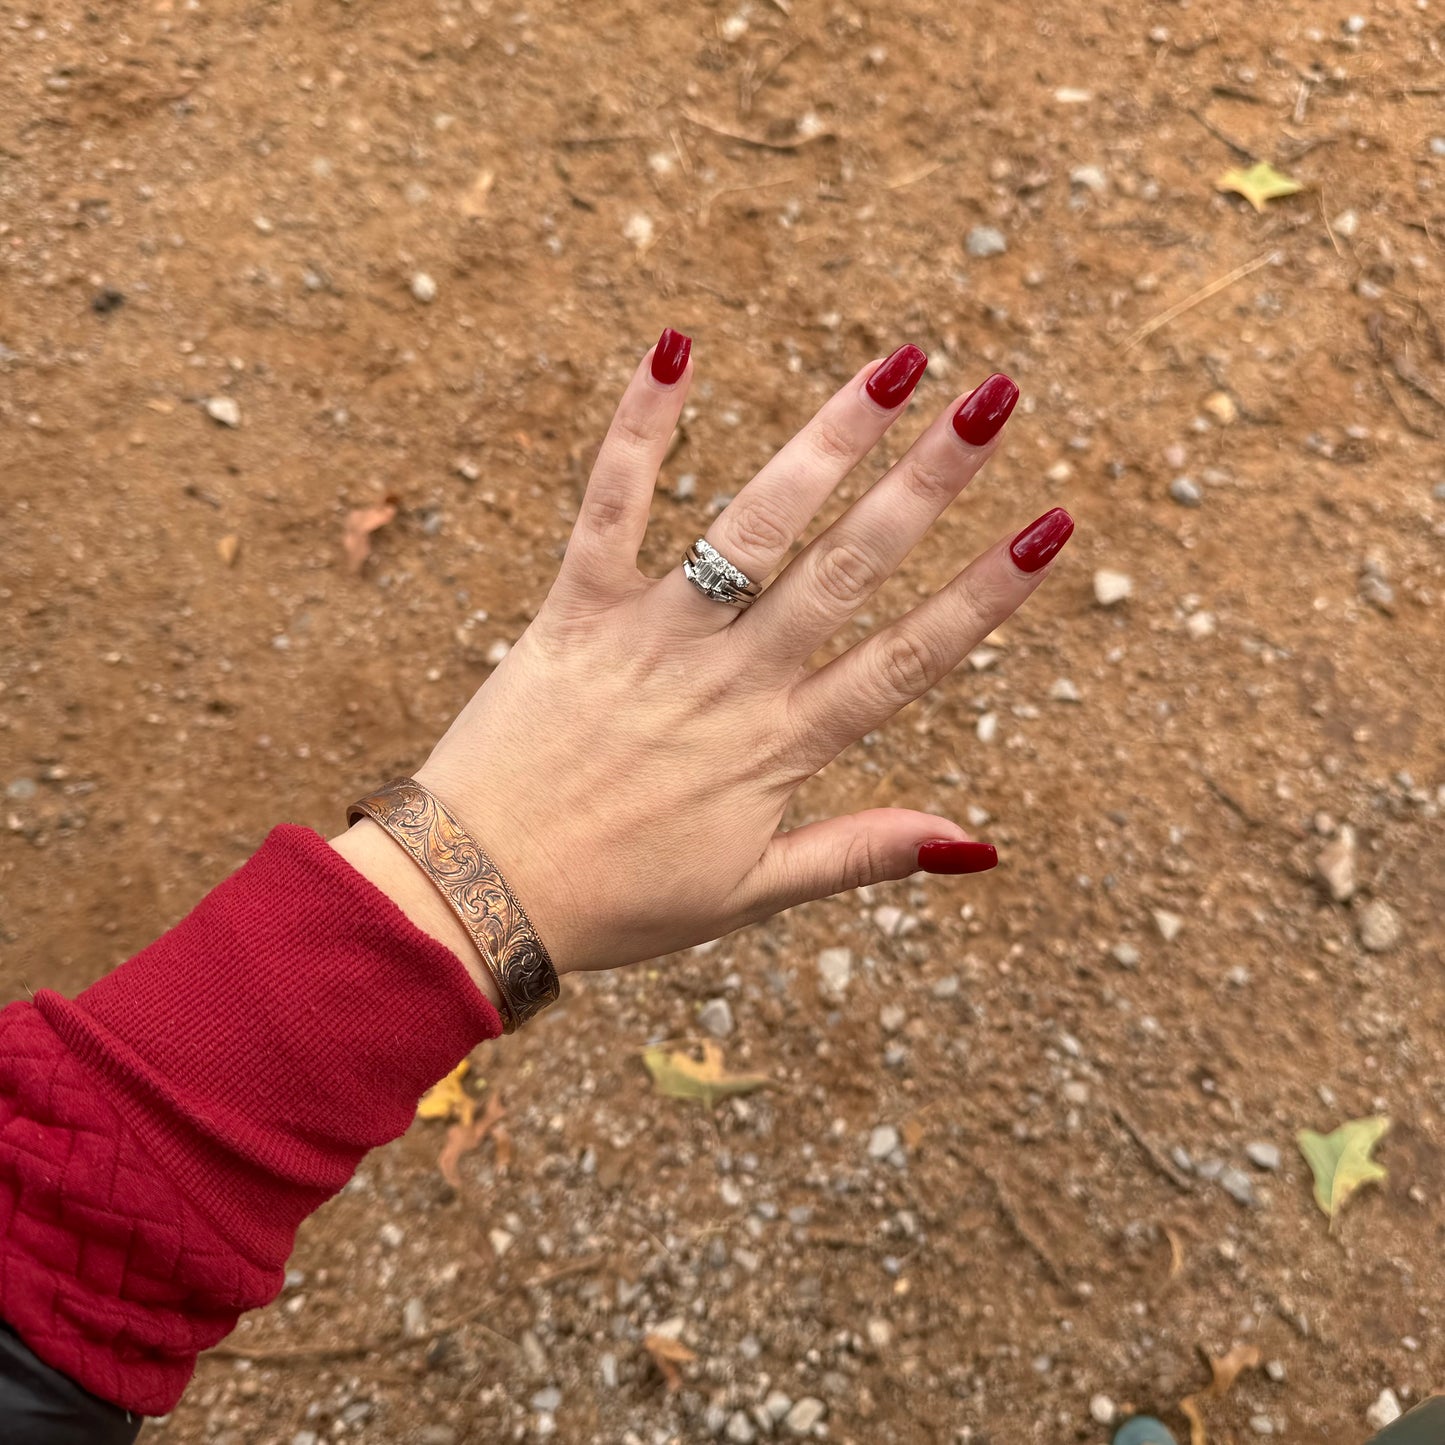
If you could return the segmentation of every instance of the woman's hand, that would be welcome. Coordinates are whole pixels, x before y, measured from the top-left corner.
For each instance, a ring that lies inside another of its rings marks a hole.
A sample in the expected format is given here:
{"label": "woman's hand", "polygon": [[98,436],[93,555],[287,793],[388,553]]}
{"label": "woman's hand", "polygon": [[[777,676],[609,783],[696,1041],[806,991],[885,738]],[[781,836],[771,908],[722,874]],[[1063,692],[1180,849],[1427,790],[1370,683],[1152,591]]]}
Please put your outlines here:
{"label": "woman's hand", "polygon": [[[779,833],[779,823],[796,788],[848,746],[931,688],[1028,597],[1073,529],[1060,509],[988,548],[940,592],[815,672],[806,662],[874,593],[988,459],[1019,392],[998,375],[952,405],[868,492],[801,552],[745,612],[708,598],[677,567],[656,581],[636,567],[658,471],[688,393],[690,340],[667,330],[633,375],[599,455],[557,579],[536,619],[450,727],[418,774],[496,861],[562,972],[626,964],[706,941],[799,903],[916,871],[963,872],[994,866],[995,853],[948,820],[901,808],[875,809]],[[757,583],[769,578],[835,487],[865,457],[900,414],[927,361],[919,350],[906,347],[859,372],[738,494],[707,530],[706,540]]]}

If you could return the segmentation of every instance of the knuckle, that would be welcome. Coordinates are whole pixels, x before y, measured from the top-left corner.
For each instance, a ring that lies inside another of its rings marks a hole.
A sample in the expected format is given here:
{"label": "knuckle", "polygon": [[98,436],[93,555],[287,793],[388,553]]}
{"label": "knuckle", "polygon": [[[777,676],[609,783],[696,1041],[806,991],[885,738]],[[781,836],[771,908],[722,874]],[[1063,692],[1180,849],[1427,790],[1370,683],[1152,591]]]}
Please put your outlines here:
{"label": "knuckle", "polygon": [[877,583],[876,569],[865,554],[852,543],[838,542],[820,548],[813,570],[815,584],[827,602],[851,607],[861,602],[872,592]]}
{"label": "knuckle", "polygon": [[942,458],[933,456],[920,456],[903,468],[903,480],[909,491],[930,505],[937,506],[949,501],[960,488],[959,470]]}
{"label": "knuckle", "polygon": [[840,891],[852,890],[865,885],[880,877],[873,839],[866,831],[859,831],[849,839],[844,852],[840,885]]}
{"label": "knuckle", "polygon": [[756,499],[741,497],[728,509],[727,529],[731,539],[749,554],[760,557],[778,556],[785,553],[794,540],[794,531],[770,504]]}
{"label": "knuckle", "polygon": [[624,406],[614,416],[611,428],[611,440],[617,443],[630,454],[646,451],[655,443],[657,430],[651,417],[640,411]]}
{"label": "knuckle", "polygon": [[594,532],[605,533],[616,529],[626,523],[631,515],[631,499],[627,490],[620,485],[594,478],[585,496],[583,512],[588,527]]}
{"label": "knuckle", "polygon": [[815,418],[808,432],[810,444],[816,455],[827,464],[846,463],[851,464],[856,460],[857,446],[849,429],[839,418],[823,413]]}
{"label": "knuckle", "polygon": [[879,673],[890,700],[910,701],[927,691],[940,673],[936,661],[927,645],[915,636],[901,632],[882,640]]}

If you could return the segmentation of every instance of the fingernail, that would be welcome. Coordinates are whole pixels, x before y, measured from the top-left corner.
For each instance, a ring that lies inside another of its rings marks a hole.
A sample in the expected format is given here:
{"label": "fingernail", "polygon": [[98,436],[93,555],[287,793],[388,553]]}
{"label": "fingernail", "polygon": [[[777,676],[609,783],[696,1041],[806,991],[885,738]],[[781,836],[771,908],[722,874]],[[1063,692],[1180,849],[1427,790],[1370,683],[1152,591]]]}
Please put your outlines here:
{"label": "fingernail", "polygon": [[652,377],[659,385],[670,386],[675,385],[685,371],[690,354],[692,338],[669,327],[663,330],[654,351],[651,366]]}
{"label": "fingernail", "polygon": [[993,845],[974,841],[928,840],[918,847],[918,868],[930,873],[955,875],[982,872],[996,867],[998,862],[997,850]]}
{"label": "fingernail", "polygon": [[1019,396],[1018,386],[1004,374],[994,374],[987,379],[960,404],[952,419],[953,427],[961,439],[972,446],[983,446],[997,435],[1012,412]]}
{"label": "fingernail", "polygon": [[866,383],[865,389],[875,403],[886,410],[898,407],[912,394],[927,365],[927,355],[919,348],[910,343],[899,348],[874,371]]}
{"label": "fingernail", "polygon": [[1039,518],[1018,534],[1010,546],[1010,554],[1015,564],[1026,573],[1037,572],[1056,556],[1068,540],[1074,529],[1074,521],[1068,512],[1061,508],[1054,508]]}

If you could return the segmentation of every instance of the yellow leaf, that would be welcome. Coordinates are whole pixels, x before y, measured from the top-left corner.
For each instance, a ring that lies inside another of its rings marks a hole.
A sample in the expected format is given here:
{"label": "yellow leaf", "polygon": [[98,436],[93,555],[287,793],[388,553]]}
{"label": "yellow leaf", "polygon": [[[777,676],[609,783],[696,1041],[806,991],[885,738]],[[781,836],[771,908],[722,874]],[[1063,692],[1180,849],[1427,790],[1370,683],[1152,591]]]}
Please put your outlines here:
{"label": "yellow leaf", "polygon": [[1201,1402],[1206,1399],[1222,1397],[1227,1393],[1241,1372],[1246,1369],[1257,1368],[1262,1360],[1258,1347],[1236,1344],[1223,1356],[1205,1356],[1209,1364],[1212,1378],[1209,1386],[1181,1400],[1179,1409],[1190,1422],[1191,1445],[1207,1445],[1207,1435]]}
{"label": "yellow leaf", "polygon": [[657,1091],[668,1097],[700,1101],[710,1108],[720,1098],[749,1093],[768,1086],[769,1081],[765,1076],[729,1074],[723,1069],[723,1050],[715,1043],[705,1042],[701,1045],[702,1059],[698,1060],[685,1050],[670,1050],[660,1045],[644,1049],[643,1060]]}
{"label": "yellow leaf", "polygon": [[1370,1157],[1371,1151],[1391,1126],[1390,1118],[1383,1116],[1374,1116],[1345,1122],[1326,1136],[1307,1129],[1299,1131],[1297,1142],[1313,1173],[1315,1202],[1333,1223],[1339,1210],[1350,1196],[1365,1183],[1384,1181],[1388,1172]]}
{"label": "yellow leaf", "polygon": [[1224,173],[1215,184],[1219,191],[1237,193],[1245,197],[1257,212],[1264,212],[1267,201],[1296,194],[1305,189],[1304,185],[1281,173],[1266,163],[1260,162],[1246,170],[1232,169]]}
{"label": "yellow leaf", "polygon": [[429,1120],[444,1120],[454,1117],[467,1127],[473,1122],[477,1102],[463,1087],[462,1080],[470,1068],[469,1061],[464,1059],[454,1070],[426,1092],[417,1106],[417,1117]]}

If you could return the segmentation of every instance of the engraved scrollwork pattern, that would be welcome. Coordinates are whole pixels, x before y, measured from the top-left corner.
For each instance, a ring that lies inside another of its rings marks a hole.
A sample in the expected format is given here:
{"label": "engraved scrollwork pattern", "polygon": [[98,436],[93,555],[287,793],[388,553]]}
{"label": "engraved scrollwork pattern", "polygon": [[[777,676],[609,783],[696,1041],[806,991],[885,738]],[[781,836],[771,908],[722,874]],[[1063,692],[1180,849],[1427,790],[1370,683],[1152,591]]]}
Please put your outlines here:
{"label": "engraved scrollwork pattern", "polygon": [[555,967],[520,903],[513,897],[491,857],[464,832],[441,803],[429,791],[409,778],[398,778],[350,806],[349,822],[368,815],[393,835],[436,882],[476,942],[503,998],[506,1032],[511,1032],[557,1000],[561,987]]}

